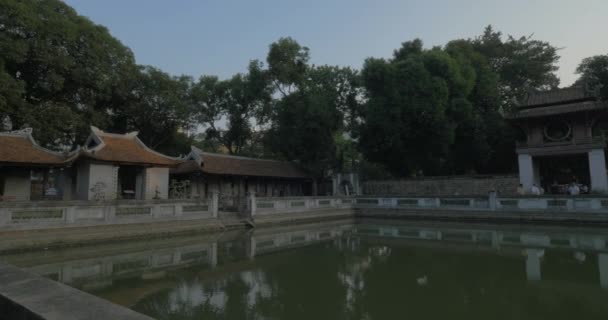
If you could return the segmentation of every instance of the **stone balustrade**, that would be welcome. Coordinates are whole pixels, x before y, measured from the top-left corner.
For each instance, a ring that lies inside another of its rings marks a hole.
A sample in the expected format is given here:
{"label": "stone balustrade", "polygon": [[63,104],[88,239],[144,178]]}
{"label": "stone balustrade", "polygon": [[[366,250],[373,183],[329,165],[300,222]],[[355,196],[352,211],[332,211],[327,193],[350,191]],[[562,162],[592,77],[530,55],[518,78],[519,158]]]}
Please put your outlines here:
{"label": "stone balustrade", "polygon": [[533,197],[498,197],[494,194],[487,197],[410,197],[406,198],[398,197],[359,197],[355,199],[355,208],[382,208],[405,209],[435,209],[481,211],[514,211],[518,212],[535,211],[545,211],[550,213],[569,212],[589,212],[608,213],[608,197],[595,197],[591,196],[575,197],[565,197],[561,196],[553,197],[549,196]]}
{"label": "stone balustrade", "polygon": [[61,227],[70,226],[83,226],[138,223],[145,223],[161,221],[200,219],[208,219],[217,217],[217,207],[207,200],[134,200],[130,201],[54,201],[32,202],[14,202],[0,203],[0,230],[14,230]]}
{"label": "stone balustrade", "polygon": [[268,215],[280,213],[293,213],[329,209],[350,209],[354,207],[355,202],[355,198],[339,197],[287,197],[257,198],[251,195],[249,201],[251,203],[255,203],[254,210],[252,210],[252,216],[259,215]]}
{"label": "stone balustrade", "polygon": [[[352,197],[259,197],[249,195],[245,206],[239,214],[243,218],[253,218],[259,216],[284,215],[311,212],[333,212],[346,210],[363,209],[403,209],[420,211],[429,210],[481,212],[508,212],[512,213],[541,212],[553,214],[566,213],[608,213],[608,197],[583,196],[577,197],[552,196],[536,197],[499,197],[491,193],[488,197],[376,197],[364,196]],[[18,230],[52,228],[71,226],[90,226],[204,219],[215,219],[222,216],[218,203],[218,197],[216,193],[206,200],[142,200],[100,202],[88,201],[54,201],[32,202],[12,202],[0,203],[0,230]]]}

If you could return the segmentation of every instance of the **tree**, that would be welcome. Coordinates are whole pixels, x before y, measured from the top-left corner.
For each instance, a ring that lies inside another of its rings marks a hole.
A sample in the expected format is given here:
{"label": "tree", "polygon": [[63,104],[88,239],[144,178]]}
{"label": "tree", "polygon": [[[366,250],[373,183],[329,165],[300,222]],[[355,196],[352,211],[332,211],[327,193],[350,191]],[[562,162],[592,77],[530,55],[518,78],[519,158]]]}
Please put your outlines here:
{"label": "tree", "polygon": [[359,159],[354,149],[348,147],[356,133],[360,116],[360,109],[363,92],[361,87],[359,74],[354,69],[331,66],[312,66],[308,64],[309,50],[288,37],[284,38],[271,45],[267,60],[269,76],[277,97],[269,112],[270,127],[266,136],[267,148],[276,156],[299,163],[317,179],[323,179],[329,171],[343,168],[346,161],[350,165]]}
{"label": "tree", "polygon": [[107,110],[112,108],[113,96],[120,93],[114,85],[121,82],[121,77],[132,72],[135,66],[131,51],[110,35],[106,28],[95,24],[86,18],[79,15],[70,7],[60,0],[41,1],[27,0],[5,0],[0,2],[0,66],[0,79],[3,83],[1,103],[2,116],[8,118],[14,129],[31,126],[38,141],[47,146],[60,146],[73,145],[84,140],[90,124],[103,126],[108,123]]}
{"label": "tree", "polygon": [[366,60],[362,73],[364,86],[367,90],[368,99],[363,116],[364,122],[361,129],[360,149],[369,161],[383,163],[396,176],[408,176],[422,171],[426,174],[438,173],[448,153],[449,146],[453,139],[453,126],[446,115],[451,107],[455,113],[457,105],[450,106],[450,96],[456,97],[467,94],[457,91],[467,87],[463,81],[463,76],[453,60],[446,54],[437,50],[424,51],[406,49],[416,46],[416,43],[403,43],[404,50],[397,50],[393,60],[375,59],[371,58]]}
{"label": "tree", "polygon": [[238,74],[232,77],[227,83],[227,100],[225,104],[225,112],[228,122],[227,129],[222,138],[224,144],[227,148],[230,154],[239,154],[250,138],[252,134],[252,126],[251,119],[264,113],[271,101],[271,92],[268,81],[267,74],[262,70],[262,66],[260,62],[255,60],[250,62],[247,74]]}
{"label": "tree", "polygon": [[280,92],[283,97],[294,91],[305,79],[307,72],[310,67],[308,64],[309,60],[309,48],[302,46],[292,38],[288,37],[286,38],[281,38],[277,41],[271,44],[267,57],[268,71],[276,90]]}
{"label": "tree", "polygon": [[586,58],[581,62],[577,68],[576,73],[580,75],[576,83],[579,85],[584,85],[591,89],[599,88],[600,95],[603,100],[608,101],[608,54],[606,55],[599,55]]}
{"label": "tree", "polygon": [[[114,125],[112,129],[119,132],[138,131],[140,139],[150,147],[154,149],[176,155],[188,151],[189,144],[183,133],[189,129],[193,122],[192,116],[193,103],[191,102],[190,89],[192,85],[192,78],[185,76],[173,77],[158,69],[148,66],[141,67],[131,84],[131,95],[127,105],[120,109],[116,110],[112,117]],[[176,141],[182,141],[181,145],[176,145]]]}
{"label": "tree", "polygon": [[518,38],[509,35],[504,42],[502,33],[494,30],[491,26],[487,26],[482,35],[471,41],[475,49],[488,59],[491,67],[499,76],[499,86],[502,105],[507,109],[513,106],[513,102],[532,90],[541,90],[555,88],[559,85],[559,79],[555,73],[558,69],[557,63],[559,59],[558,49],[547,42],[533,39],[531,35]]}

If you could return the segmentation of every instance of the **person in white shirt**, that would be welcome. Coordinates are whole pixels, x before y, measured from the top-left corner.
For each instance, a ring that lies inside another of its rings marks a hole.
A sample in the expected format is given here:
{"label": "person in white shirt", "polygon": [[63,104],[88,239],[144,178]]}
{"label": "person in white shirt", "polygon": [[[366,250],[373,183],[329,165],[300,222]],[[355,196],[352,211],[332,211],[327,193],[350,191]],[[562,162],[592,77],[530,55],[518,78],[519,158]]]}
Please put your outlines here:
{"label": "person in white shirt", "polygon": [[571,195],[579,195],[580,193],[580,189],[579,187],[576,183],[572,182],[568,189],[568,193]]}
{"label": "person in white shirt", "polygon": [[531,193],[532,195],[536,195],[537,196],[541,194],[539,187],[535,184],[533,184],[533,186],[531,188]]}

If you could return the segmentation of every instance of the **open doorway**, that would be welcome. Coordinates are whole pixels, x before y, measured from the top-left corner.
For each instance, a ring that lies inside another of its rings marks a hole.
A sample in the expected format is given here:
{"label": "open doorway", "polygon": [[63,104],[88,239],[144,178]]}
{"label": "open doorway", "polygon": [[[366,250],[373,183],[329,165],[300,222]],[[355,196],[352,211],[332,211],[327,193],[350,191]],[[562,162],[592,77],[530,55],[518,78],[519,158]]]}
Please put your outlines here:
{"label": "open doorway", "polygon": [[568,185],[574,182],[582,186],[590,186],[590,178],[589,163],[587,154],[577,154],[575,155],[551,156],[538,158],[541,183],[541,186],[545,189],[547,193],[556,194],[563,194],[567,193]]}
{"label": "open doorway", "polygon": [[142,175],[142,168],[135,166],[120,166],[118,172],[118,194],[121,199],[142,199],[142,190],[143,186]]}

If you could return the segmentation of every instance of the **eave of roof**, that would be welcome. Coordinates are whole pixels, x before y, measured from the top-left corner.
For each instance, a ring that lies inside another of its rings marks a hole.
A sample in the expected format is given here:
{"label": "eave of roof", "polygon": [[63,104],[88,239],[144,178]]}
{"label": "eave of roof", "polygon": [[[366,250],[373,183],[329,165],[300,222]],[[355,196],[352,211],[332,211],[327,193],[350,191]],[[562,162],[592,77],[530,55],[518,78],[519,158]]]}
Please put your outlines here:
{"label": "eave of roof", "polygon": [[193,147],[191,155],[194,159],[181,164],[171,172],[175,174],[182,174],[198,172],[216,175],[241,176],[278,178],[301,179],[307,179],[311,177],[291,162],[265,159],[260,159],[220,154],[204,152],[199,149]]}
{"label": "eave of roof", "polygon": [[138,165],[151,166],[174,167],[180,164],[184,159],[167,156],[157,152],[147,147],[137,136],[137,132],[128,133],[123,135],[119,134],[106,133],[92,126],[92,133],[87,141],[96,140],[99,144],[92,148],[85,148],[83,152],[83,156],[100,161],[109,162],[126,165]]}
{"label": "eave of roof", "polygon": [[33,138],[31,134],[31,130],[23,130],[21,131],[0,133],[0,164],[7,166],[68,166],[78,155],[79,150],[67,153],[56,152],[39,146]]}
{"label": "eave of roof", "polygon": [[507,115],[507,119],[513,120],[543,117],[564,114],[593,111],[604,110],[608,109],[608,102],[594,101],[586,101],[584,102],[579,102],[566,104],[532,108],[519,110],[515,113],[511,115]]}

